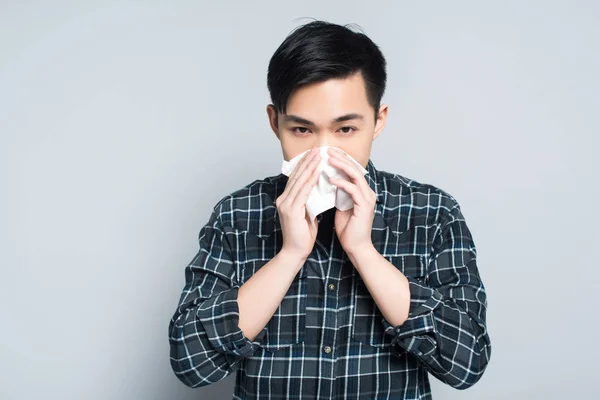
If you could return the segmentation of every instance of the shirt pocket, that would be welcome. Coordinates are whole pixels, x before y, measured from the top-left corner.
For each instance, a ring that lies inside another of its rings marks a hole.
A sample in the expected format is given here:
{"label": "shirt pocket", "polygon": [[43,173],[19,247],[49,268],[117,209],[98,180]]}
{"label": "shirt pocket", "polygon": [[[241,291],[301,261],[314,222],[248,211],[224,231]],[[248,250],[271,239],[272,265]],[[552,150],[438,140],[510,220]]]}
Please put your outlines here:
{"label": "shirt pocket", "polygon": [[[264,335],[263,339],[258,341],[263,348],[270,352],[275,352],[294,345],[303,342],[305,337],[306,323],[307,289],[308,283],[307,274],[307,270],[304,265],[292,282],[287,292],[272,317],[259,335]],[[266,259],[259,259],[247,262],[244,268],[240,270],[240,275],[242,282],[246,282],[250,277],[270,260]],[[276,285],[277,281],[271,284]]]}
{"label": "shirt pocket", "polygon": [[[372,297],[365,283],[358,272],[356,272],[354,283],[354,305],[352,327],[352,335],[353,339],[364,344],[379,348],[383,348],[391,346],[392,335],[385,333],[383,322],[383,315]],[[406,276],[419,279],[423,279],[426,274],[426,266],[423,257],[418,255],[383,255],[389,261]]]}

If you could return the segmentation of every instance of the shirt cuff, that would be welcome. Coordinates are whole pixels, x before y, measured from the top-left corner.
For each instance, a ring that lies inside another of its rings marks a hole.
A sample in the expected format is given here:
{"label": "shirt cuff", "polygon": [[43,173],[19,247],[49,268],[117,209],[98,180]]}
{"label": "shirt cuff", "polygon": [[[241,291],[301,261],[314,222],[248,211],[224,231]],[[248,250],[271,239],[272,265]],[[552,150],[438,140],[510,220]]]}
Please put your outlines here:
{"label": "shirt cuff", "polygon": [[197,311],[197,318],[203,326],[209,341],[216,350],[235,357],[235,358],[244,357],[252,354],[258,347],[260,342],[265,335],[266,330],[263,329],[257,336],[254,341],[249,340],[238,326],[239,320],[239,307],[237,301],[239,286],[235,286],[230,289],[213,296],[204,301],[199,307]]}
{"label": "shirt cuff", "polygon": [[434,334],[436,331],[433,311],[442,304],[442,296],[435,290],[425,285],[417,278],[407,277],[411,296],[409,310],[409,314],[407,320],[401,325],[393,326],[383,317],[383,323],[386,333],[393,336],[392,340],[393,348],[399,355],[401,350],[396,348],[396,344],[407,351],[420,356],[432,354],[437,348]]}

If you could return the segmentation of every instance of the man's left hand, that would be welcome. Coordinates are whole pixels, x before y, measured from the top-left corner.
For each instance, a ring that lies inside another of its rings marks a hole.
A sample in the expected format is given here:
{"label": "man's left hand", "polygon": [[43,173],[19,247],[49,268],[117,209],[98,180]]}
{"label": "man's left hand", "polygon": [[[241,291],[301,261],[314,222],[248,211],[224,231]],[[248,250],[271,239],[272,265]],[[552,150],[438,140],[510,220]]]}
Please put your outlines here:
{"label": "man's left hand", "polygon": [[377,197],[376,193],[371,189],[362,173],[343,153],[336,149],[331,148],[327,150],[330,157],[329,162],[335,167],[346,173],[351,182],[337,178],[330,178],[330,182],[334,185],[346,191],[352,198],[354,202],[354,208],[344,211],[336,210],[335,219],[335,231],[340,242],[346,253],[351,254],[372,247],[371,234],[374,215],[374,210]]}

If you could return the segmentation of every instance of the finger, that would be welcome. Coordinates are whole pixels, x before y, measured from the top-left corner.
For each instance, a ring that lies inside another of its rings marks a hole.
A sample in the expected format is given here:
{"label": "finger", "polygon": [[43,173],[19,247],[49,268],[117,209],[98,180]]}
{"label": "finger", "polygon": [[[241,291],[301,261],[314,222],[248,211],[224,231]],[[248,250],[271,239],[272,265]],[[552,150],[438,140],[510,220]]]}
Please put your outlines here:
{"label": "finger", "polygon": [[302,171],[302,166],[314,156],[314,149],[311,149],[302,157],[298,163],[294,168],[288,178],[288,185],[291,185],[295,180],[299,174],[300,171]]}
{"label": "finger", "polygon": [[315,148],[313,148],[303,156],[294,169],[288,178],[288,181],[285,188],[283,194],[282,192],[283,201],[285,201],[289,195],[291,189],[294,185],[300,174],[303,170],[304,163],[311,161],[317,152],[316,153]]}
{"label": "finger", "polygon": [[346,173],[349,177],[354,183],[360,183],[360,179],[365,180],[363,174],[358,168],[348,157],[337,150],[329,149],[328,153],[330,157],[329,161]]}
{"label": "finger", "polygon": [[351,181],[358,186],[361,191],[367,199],[372,191],[372,190],[369,186],[361,170],[359,170],[357,166],[348,159],[348,157],[336,150],[331,149],[329,150],[333,153],[330,159],[330,163],[341,170],[346,173]]}
{"label": "finger", "polygon": [[367,202],[359,188],[354,184],[350,182],[337,178],[330,178],[331,183],[335,186],[344,190],[351,196],[356,206],[361,206],[366,204]]}
{"label": "finger", "polygon": [[306,184],[307,180],[313,178],[313,174],[317,174],[318,170],[318,165],[320,162],[320,156],[318,153],[311,161],[302,172],[294,184],[290,189],[287,199],[290,203],[295,204],[296,202],[295,200],[299,193]]}
{"label": "finger", "polygon": [[300,189],[293,200],[293,206],[305,206],[311,191],[315,185],[318,181],[320,174],[319,170],[316,167],[308,178],[306,182]]}

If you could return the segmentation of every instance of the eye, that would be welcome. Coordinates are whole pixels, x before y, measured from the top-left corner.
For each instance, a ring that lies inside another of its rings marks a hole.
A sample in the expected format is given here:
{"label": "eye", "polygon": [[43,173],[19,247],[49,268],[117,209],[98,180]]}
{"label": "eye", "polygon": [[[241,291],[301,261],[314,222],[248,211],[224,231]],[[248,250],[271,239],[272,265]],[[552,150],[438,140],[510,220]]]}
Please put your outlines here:
{"label": "eye", "polygon": [[[350,126],[346,126],[341,128],[340,128],[343,132],[343,133],[347,134],[352,133],[358,129],[355,128]],[[347,131],[347,130],[351,130],[352,131]]]}
{"label": "eye", "polygon": [[303,127],[294,127],[291,129],[293,133],[301,135],[306,135],[308,130],[307,128]]}

